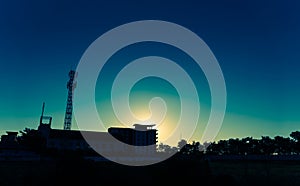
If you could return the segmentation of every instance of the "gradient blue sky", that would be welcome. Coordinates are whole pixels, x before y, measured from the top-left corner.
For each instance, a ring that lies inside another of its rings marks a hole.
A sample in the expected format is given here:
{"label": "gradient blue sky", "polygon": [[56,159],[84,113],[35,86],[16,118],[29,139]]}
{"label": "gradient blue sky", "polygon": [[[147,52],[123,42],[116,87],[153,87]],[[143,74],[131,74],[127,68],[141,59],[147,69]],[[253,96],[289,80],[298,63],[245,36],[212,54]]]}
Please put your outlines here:
{"label": "gradient blue sky", "polygon": [[[300,117],[298,105],[300,104],[300,51],[300,3],[296,1],[240,1],[236,0],[218,1],[111,1],[104,2],[96,1],[31,1],[1,0],[0,5],[0,83],[1,87],[0,96],[0,133],[10,130],[18,131],[26,127],[36,128],[38,124],[42,102],[46,101],[46,114],[53,116],[53,128],[63,128],[63,121],[67,92],[66,88],[67,74],[71,68],[75,69],[82,55],[88,46],[98,37],[105,32],[115,27],[128,22],[149,19],[165,20],[179,24],[198,34],[208,45],[218,60],[223,72],[227,87],[228,101],[226,114],[223,125],[216,139],[226,139],[230,137],[237,137],[252,136],[258,138],[263,135],[273,136],[278,135],[288,136],[291,131],[299,130]],[[204,97],[202,103],[209,106],[209,100]],[[171,53],[167,51],[164,55],[172,58]],[[155,53],[155,46],[150,52]],[[132,54],[132,58],[139,57]]]}

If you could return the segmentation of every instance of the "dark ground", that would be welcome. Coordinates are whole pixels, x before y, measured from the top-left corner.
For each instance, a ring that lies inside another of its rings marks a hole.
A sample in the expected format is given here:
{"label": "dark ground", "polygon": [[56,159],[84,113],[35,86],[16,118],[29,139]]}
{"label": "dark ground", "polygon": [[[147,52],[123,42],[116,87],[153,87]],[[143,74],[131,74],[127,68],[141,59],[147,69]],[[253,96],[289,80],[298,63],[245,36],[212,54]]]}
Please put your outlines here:
{"label": "dark ground", "polygon": [[179,160],[173,159],[153,165],[140,167],[135,167],[125,166],[109,162],[92,162],[75,159],[71,160],[60,159],[56,161],[23,161],[19,162],[11,161],[4,161],[0,162],[0,186],[46,186],[63,185],[67,186],[88,185],[179,185],[250,185],[299,185],[300,181],[300,161],[246,161],[222,160],[218,161],[190,160]]}

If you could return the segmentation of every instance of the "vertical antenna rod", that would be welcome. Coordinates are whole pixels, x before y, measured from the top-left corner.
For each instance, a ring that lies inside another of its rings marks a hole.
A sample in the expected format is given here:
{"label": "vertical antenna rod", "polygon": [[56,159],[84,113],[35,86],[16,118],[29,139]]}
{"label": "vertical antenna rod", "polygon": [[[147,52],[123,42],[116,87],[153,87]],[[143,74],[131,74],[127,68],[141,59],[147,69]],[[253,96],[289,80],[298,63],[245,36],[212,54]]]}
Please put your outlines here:
{"label": "vertical antenna rod", "polygon": [[[40,125],[45,124],[47,124],[51,126],[52,118],[51,116],[44,116],[45,104],[45,102],[43,102],[42,111],[40,119]],[[43,119],[44,121],[46,120],[49,122],[47,123],[43,123]]]}
{"label": "vertical antenna rod", "polygon": [[44,113],[45,106],[45,102],[43,102],[42,111],[41,117],[43,117]]}
{"label": "vertical antenna rod", "polygon": [[44,116],[45,102],[43,102],[42,111],[40,119],[40,123],[41,125],[44,117]]}
{"label": "vertical antenna rod", "polygon": [[76,82],[74,82],[75,76],[78,74],[73,70],[72,69],[69,73],[69,81],[67,83],[68,95],[67,99],[67,103],[65,115],[64,124],[64,130],[71,130],[72,113],[73,107],[73,92],[76,86]]}

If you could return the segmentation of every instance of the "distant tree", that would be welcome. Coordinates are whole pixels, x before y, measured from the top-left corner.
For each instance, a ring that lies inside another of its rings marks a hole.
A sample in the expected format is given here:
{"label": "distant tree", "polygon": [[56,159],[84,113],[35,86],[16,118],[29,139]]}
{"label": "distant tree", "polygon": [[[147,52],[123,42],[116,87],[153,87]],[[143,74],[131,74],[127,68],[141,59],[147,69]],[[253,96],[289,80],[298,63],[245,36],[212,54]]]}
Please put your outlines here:
{"label": "distant tree", "polygon": [[192,145],[190,144],[186,144],[180,149],[180,153],[183,154],[191,154],[192,152]]}
{"label": "distant tree", "polygon": [[216,147],[216,151],[219,153],[217,154],[229,154],[229,141],[227,140],[221,140],[219,141],[218,142]]}
{"label": "distant tree", "polygon": [[211,142],[204,141],[206,142],[203,143],[204,151],[206,151],[208,147],[211,143]]}
{"label": "distant tree", "polygon": [[262,154],[262,151],[260,147],[260,140],[258,139],[252,139],[251,144],[251,150],[249,154],[256,154],[254,155]]}
{"label": "distant tree", "polygon": [[262,154],[269,155],[273,153],[274,153],[275,148],[274,144],[274,140],[273,140],[268,136],[262,136],[260,142],[260,149],[261,147]]}
{"label": "distant tree", "polygon": [[275,136],[274,139],[274,152],[280,154],[280,155],[291,154],[292,144],[292,140],[291,142],[290,138],[285,138],[281,136]]}
{"label": "distant tree", "polygon": [[[181,155],[182,154],[189,155],[198,155],[203,154],[204,150],[203,151],[204,147],[204,146],[200,144],[200,142],[193,141],[190,145],[190,143],[186,143],[180,150]],[[181,143],[184,144],[184,141]]]}
{"label": "distant tree", "polygon": [[184,147],[187,143],[187,142],[185,139],[181,139],[178,143],[178,148],[180,149]]}
{"label": "distant tree", "polygon": [[22,131],[20,131],[21,135],[21,136],[18,137],[18,142],[19,140],[20,145],[22,145],[33,150],[39,151],[43,149],[44,148],[46,144],[46,140],[43,138],[39,132],[39,131],[33,129],[27,128],[26,128]]}
{"label": "distant tree", "polygon": [[232,138],[228,140],[227,143],[227,154],[233,154],[235,155],[240,154],[241,150],[240,152],[241,148],[241,143],[239,139],[238,138],[234,139],[232,139]]}
{"label": "distant tree", "polygon": [[[195,155],[202,154],[203,152],[204,146],[199,143],[201,142],[196,142],[194,140],[191,146],[191,153]],[[201,154],[200,152],[201,150]]]}
{"label": "distant tree", "polygon": [[244,155],[253,154],[253,150],[254,152],[253,147],[254,149],[253,141],[252,137],[245,137],[247,138],[242,138],[240,141],[240,145],[239,154],[240,154]]}
{"label": "distant tree", "polygon": [[160,143],[158,146],[157,151],[158,149],[158,152],[166,153],[170,154],[178,152],[178,149],[175,147],[171,147],[171,146],[166,144]]}
{"label": "distant tree", "polygon": [[199,151],[201,152],[205,152],[206,148],[209,144],[205,144],[206,142],[203,144],[199,144]]}
{"label": "distant tree", "polygon": [[164,152],[164,145],[165,144],[161,143],[157,146],[157,151],[160,152]]}
{"label": "distant tree", "polygon": [[292,148],[293,150],[292,154],[293,153],[300,154],[300,132],[298,131],[294,131],[296,132],[292,132],[290,135],[290,136],[293,140]]}
{"label": "distant tree", "polygon": [[226,154],[227,150],[227,141],[223,140],[221,140],[217,142],[212,142],[207,148],[206,150],[206,154],[213,155],[219,155]]}
{"label": "distant tree", "polygon": [[172,150],[171,146],[165,144],[164,146],[163,144],[163,152],[167,153],[171,153],[171,148]]}
{"label": "distant tree", "polygon": [[290,137],[296,141],[296,142],[300,142],[300,132],[298,131],[294,131],[296,132],[292,132],[290,135]]}

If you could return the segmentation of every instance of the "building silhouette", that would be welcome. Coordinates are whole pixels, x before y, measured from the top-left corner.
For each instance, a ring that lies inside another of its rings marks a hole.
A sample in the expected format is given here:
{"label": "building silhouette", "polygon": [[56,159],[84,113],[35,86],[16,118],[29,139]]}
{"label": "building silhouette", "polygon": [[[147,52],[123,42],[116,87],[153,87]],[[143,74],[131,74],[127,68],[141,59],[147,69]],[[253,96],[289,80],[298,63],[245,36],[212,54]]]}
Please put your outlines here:
{"label": "building silhouette", "polygon": [[0,144],[4,147],[10,148],[11,147],[15,147],[17,144],[17,136],[18,132],[12,132],[8,131],[5,133],[7,133],[6,135],[2,135],[1,138],[1,142]]}
{"label": "building silhouette", "polygon": [[[112,127],[108,129],[108,132],[85,131],[73,130],[66,130],[52,129],[51,124],[39,123],[38,131],[46,141],[46,149],[67,150],[84,150],[82,151],[90,150],[91,148],[82,135],[87,135],[91,139],[93,144],[105,151],[108,151],[112,149],[116,150],[119,146],[112,141],[110,137],[111,136],[120,141],[129,145],[138,146],[148,146],[152,145],[155,147],[157,140],[157,130],[152,128],[156,125],[149,125],[133,124],[134,128],[126,128]],[[153,148],[152,150],[153,152],[157,149]]]}
{"label": "building silhouette", "polygon": [[149,125],[133,124],[134,128],[120,128],[112,127],[108,129],[108,132],[117,139],[127,144],[137,146],[142,146],[155,145],[157,141],[157,135],[156,137],[157,131],[157,130],[152,128],[156,125]]}
{"label": "building silhouette", "polygon": [[[42,112],[37,130],[33,129],[30,129],[30,135],[34,135],[34,144],[42,144],[37,147],[44,149],[60,151],[88,151],[92,150],[91,145],[100,149],[104,152],[112,151],[121,153],[127,149],[122,147],[117,141],[136,147],[139,146],[148,146],[151,148],[146,148],[148,153],[156,152],[157,135],[157,131],[158,130],[154,129],[155,125],[150,125],[134,124],[132,128],[128,128],[112,127],[108,129],[108,132],[88,131],[51,129],[52,117],[48,116],[44,116],[45,105],[43,102]],[[3,135],[1,138],[0,148],[6,147],[6,149],[13,148],[20,148],[17,138],[18,132],[7,132],[7,135]],[[83,136],[89,136],[89,143],[85,140]],[[112,137],[116,139],[117,140],[112,140]]]}

